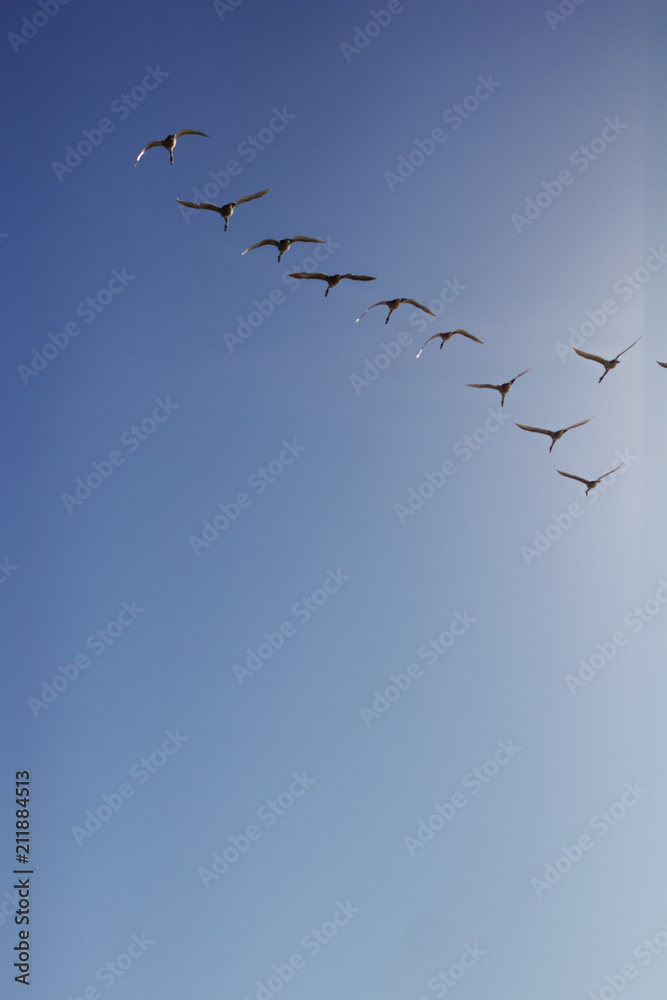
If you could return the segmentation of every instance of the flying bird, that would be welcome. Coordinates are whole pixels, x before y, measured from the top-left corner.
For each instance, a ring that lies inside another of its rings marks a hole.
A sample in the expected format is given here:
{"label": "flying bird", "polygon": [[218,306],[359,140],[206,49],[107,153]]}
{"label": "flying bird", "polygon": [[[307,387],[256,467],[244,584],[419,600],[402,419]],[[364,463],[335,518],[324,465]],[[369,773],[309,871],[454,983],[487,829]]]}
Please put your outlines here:
{"label": "flying bird", "polygon": [[228,226],[228,222],[237,205],[256,199],[263,196],[272,189],[269,188],[248,196],[243,196],[235,201],[222,206],[218,206],[211,203],[195,203],[184,201],[177,199],[180,204],[191,209],[207,209],[213,211],[218,212],[225,221],[225,226],[224,230],[226,233]]}
{"label": "flying bird", "polygon": [[362,275],[358,275],[349,273],[345,274],[328,275],[321,272],[310,273],[304,272],[296,272],[289,276],[298,279],[317,279],[327,281],[327,288],[325,292],[325,297],[327,296],[331,288],[339,284],[341,280],[346,279],[364,281],[377,280],[373,277]]}
{"label": "flying bird", "polygon": [[392,313],[395,310],[402,304],[407,303],[415,306],[432,316],[436,315],[430,309],[414,300],[410,298],[399,298],[392,300],[387,300],[376,303],[368,309],[357,318],[356,323],[373,308],[380,305],[384,305],[388,306],[389,310],[385,323],[387,324]]}
{"label": "flying bird", "polygon": [[612,360],[608,360],[596,355],[579,350],[581,349],[574,348],[576,354],[580,356],[597,362],[601,364],[606,368],[599,380],[599,384],[610,371],[617,366],[620,357],[634,346],[641,338],[641,337],[636,340],[627,348],[622,351]]}
{"label": "flying bird", "polygon": [[516,423],[516,426],[527,431],[535,432],[547,435],[552,438],[552,442],[548,452],[551,452],[557,440],[558,440],[569,430],[583,425],[590,421],[593,418],[587,418],[587,419],[554,432],[544,429],[518,423]]}
{"label": "flying bird", "polygon": [[532,368],[522,372],[511,380],[500,385],[486,384],[466,384],[470,387],[495,389],[501,393],[501,407],[504,406],[504,399],[506,395],[515,381],[524,374],[533,369]]}
{"label": "flying bird", "polygon": [[588,492],[596,487],[602,479],[621,468],[621,464],[593,481],[590,481],[578,476],[557,470],[563,476],[579,481],[587,486],[586,493],[588,496]]}
{"label": "flying bird", "polygon": [[163,140],[158,140],[151,142],[144,147],[138,156],[135,162],[135,167],[141,158],[147,150],[158,146],[162,146],[169,152],[170,158],[170,163],[173,164],[173,151],[179,137],[187,134],[198,135],[208,137],[206,133],[199,131],[188,129],[183,129],[174,134],[169,135]]}
{"label": "flying bird", "polygon": [[303,236],[296,236],[293,238],[285,238],[280,240],[268,239],[261,241],[256,244],[251,246],[242,252],[243,255],[252,250],[265,245],[274,245],[279,251],[278,262],[280,262],[282,255],[289,250],[293,243],[298,242],[323,243],[327,242],[320,239],[311,238]]}
{"label": "flying bird", "polygon": [[478,343],[483,344],[483,341],[462,329],[454,329],[456,330],[441,333],[437,333],[428,338],[415,358],[419,358],[428,342],[439,337],[441,338],[440,350],[448,340],[449,340],[456,334],[460,334]]}

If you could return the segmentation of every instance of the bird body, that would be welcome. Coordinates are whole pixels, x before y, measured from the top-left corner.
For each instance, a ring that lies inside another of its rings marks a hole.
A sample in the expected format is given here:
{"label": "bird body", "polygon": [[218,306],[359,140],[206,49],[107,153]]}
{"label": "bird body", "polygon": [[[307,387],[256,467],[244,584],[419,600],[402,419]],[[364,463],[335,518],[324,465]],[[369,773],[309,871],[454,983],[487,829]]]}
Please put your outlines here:
{"label": "bird body", "polygon": [[177,199],[180,205],[193,209],[205,209],[218,212],[225,221],[225,227],[224,231],[226,232],[228,227],[228,222],[236,206],[263,196],[272,189],[269,188],[248,196],[244,196],[235,201],[222,206],[218,206],[211,203],[195,203],[184,201]]}
{"label": "bird body", "polygon": [[357,322],[373,308],[380,305],[386,305],[389,310],[385,323],[386,325],[393,312],[402,304],[411,304],[433,316],[435,315],[429,308],[410,298],[398,298],[391,300],[386,300],[376,303],[359,316],[356,321]]}
{"label": "bird body", "polygon": [[505,383],[499,385],[489,384],[466,384],[470,387],[495,389],[501,393],[501,407],[504,407],[504,400],[506,395],[515,381],[524,374],[533,369],[531,368],[522,372],[511,380]]}
{"label": "bird body", "polygon": [[279,251],[278,262],[280,262],[282,256],[286,251],[290,249],[291,245],[296,242],[324,243],[324,240],[302,236],[296,236],[293,238],[285,238],[280,240],[268,239],[259,242],[249,247],[241,253],[243,255],[252,250],[265,245],[274,245]]}
{"label": "bird body", "polygon": [[173,151],[179,137],[187,134],[198,135],[208,137],[206,133],[199,131],[188,129],[183,129],[174,134],[171,134],[163,140],[158,140],[151,142],[144,147],[136,159],[135,167],[146,151],[157,146],[162,146],[169,152],[170,158],[170,163],[173,164]]}
{"label": "bird body", "polygon": [[462,335],[478,343],[483,344],[483,341],[463,329],[456,329],[452,331],[437,333],[428,338],[415,358],[419,358],[428,342],[437,338],[441,338],[440,350],[443,346],[449,340],[456,334]]}
{"label": "bird body", "polygon": [[603,374],[598,381],[601,382],[609,372],[618,365],[620,357],[634,346],[641,338],[635,340],[630,346],[619,353],[614,359],[608,360],[596,355],[574,348],[575,353],[584,358],[596,361],[604,366],[605,370]]}
{"label": "bird body", "polygon": [[596,487],[602,479],[621,468],[621,464],[607,473],[604,474],[595,480],[591,481],[581,477],[558,470],[555,470],[560,474],[568,478],[571,478],[580,482],[587,486],[586,495],[588,495],[588,492]]}
{"label": "bird body", "polygon": [[593,418],[587,418],[587,419],[554,432],[544,429],[518,423],[516,423],[516,426],[527,431],[535,432],[550,436],[552,438],[552,442],[548,452],[551,452],[557,440],[558,440],[569,430],[583,425],[590,421]]}
{"label": "bird body", "polygon": [[321,272],[307,273],[309,272],[299,272],[290,274],[290,277],[298,279],[317,279],[327,281],[327,288],[325,292],[325,297],[328,296],[329,291],[344,279],[350,279],[360,281],[364,281],[377,280],[373,277],[364,275],[358,275],[349,273],[345,274],[328,275]]}

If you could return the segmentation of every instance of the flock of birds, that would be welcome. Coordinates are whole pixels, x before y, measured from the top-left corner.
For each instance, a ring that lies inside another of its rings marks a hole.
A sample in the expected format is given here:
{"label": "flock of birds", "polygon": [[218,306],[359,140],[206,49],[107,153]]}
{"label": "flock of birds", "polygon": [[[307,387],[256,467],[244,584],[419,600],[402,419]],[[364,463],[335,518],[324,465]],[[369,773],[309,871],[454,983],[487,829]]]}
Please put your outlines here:
{"label": "flock of birds", "polygon": [[[224,231],[227,231],[229,220],[237,206],[265,196],[271,189],[267,188],[253,194],[244,196],[233,202],[220,206],[208,202],[196,203],[177,199],[178,203],[193,210],[208,210],[218,213],[225,221]],[[377,280],[372,276],[349,273],[330,275],[320,272],[294,272],[289,276],[296,279],[325,281],[327,285],[325,295],[343,280],[368,281]],[[291,238],[265,239],[247,248],[242,255],[263,246],[270,245],[278,249],[278,262],[294,243],[325,243],[320,239],[299,235]],[[150,142],[141,151],[135,160],[135,167],[148,149],[160,146],[169,151],[170,163],[174,163],[173,154],[178,138],[184,135],[197,135],[208,137],[204,132],[188,129],[183,129],[163,139]],[[404,297],[376,302],[357,318],[357,323],[372,309],[382,305],[389,307],[385,321],[387,325],[393,312],[403,304],[410,304],[434,317],[434,313],[426,306],[411,298]],[[599,384],[619,363],[621,356],[637,344],[641,337],[610,360],[573,347],[575,353],[581,357],[601,364],[605,370],[598,380]],[[551,438],[550,453],[558,440],[569,430],[585,425],[594,418],[590,417],[556,431],[516,423],[517,427],[526,431],[546,435]],[[462,328],[450,331],[437,333],[428,338],[415,357],[420,357],[428,343],[440,337],[440,349],[457,334],[483,345],[482,340]],[[500,393],[502,408],[506,396],[516,380],[533,369],[529,368],[508,381],[500,384],[480,383],[468,383],[469,388],[494,389]],[[560,470],[555,470],[561,475],[578,481],[587,486],[586,495],[599,484],[601,480],[619,469],[620,465],[593,480],[589,480]],[[658,365],[667,369],[667,362],[657,361]]]}

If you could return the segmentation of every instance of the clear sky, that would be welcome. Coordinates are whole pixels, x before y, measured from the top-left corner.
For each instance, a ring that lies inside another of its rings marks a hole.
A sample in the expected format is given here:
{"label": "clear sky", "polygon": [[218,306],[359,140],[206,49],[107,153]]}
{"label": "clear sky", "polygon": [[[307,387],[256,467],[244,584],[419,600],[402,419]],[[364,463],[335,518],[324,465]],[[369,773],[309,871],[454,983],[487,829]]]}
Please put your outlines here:
{"label": "clear sky", "polygon": [[[657,2],[441,0],[180,2],[10,1],[3,6],[2,411],[3,506],[0,542],[4,675],[0,941],[4,995],[24,996],[16,975],[14,772],[30,771],[30,978],[33,1000],[182,1000],[414,1000],[447,996],[501,1000],[657,1000],[667,981],[667,911],[665,907],[664,676],[667,605],[665,415],[667,224],[664,201],[665,12]],[[176,199],[223,204],[268,188],[268,195],[237,208],[227,230],[216,213],[181,210]],[[324,243],[295,243],[280,261],[271,245],[241,256],[253,243],[300,234]],[[294,281],[291,271],[373,275],[372,282]],[[166,150],[141,147],[185,127],[208,134],[180,138],[171,167]],[[438,316],[403,304],[385,325],[385,306],[357,318],[377,300],[412,297]],[[610,359],[642,337],[600,384],[602,366],[573,354],[572,346]],[[555,430],[593,417],[555,443],[514,423]],[[433,340],[415,360],[426,337],[462,327],[480,339]],[[467,383],[502,383],[528,368],[506,396]],[[555,470],[593,479],[622,466],[592,491]]]}

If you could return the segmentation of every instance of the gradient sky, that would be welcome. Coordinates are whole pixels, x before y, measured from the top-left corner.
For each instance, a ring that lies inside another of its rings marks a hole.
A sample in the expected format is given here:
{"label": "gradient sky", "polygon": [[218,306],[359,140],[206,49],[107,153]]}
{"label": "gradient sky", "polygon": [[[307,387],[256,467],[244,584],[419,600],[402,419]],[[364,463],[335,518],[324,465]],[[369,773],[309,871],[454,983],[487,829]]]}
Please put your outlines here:
{"label": "gradient sky", "polygon": [[[4,57],[2,458],[3,789],[0,935],[6,996],[24,995],[13,979],[14,771],[31,770],[32,998],[254,1000],[414,1000],[454,995],[461,1000],[588,1000],[617,988],[630,1000],[656,1000],[666,985],[664,656],[667,615],[665,408],[667,221],[664,204],[665,11],[657,1],[559,4],[481,0],[185,3],[46,3],[9,1],[2,10]],[[237,209],[227,231],[214,213],[182,214],[176,199],[224,203],[269,187],[266,197]],[[210,136],[179,139],[173,167],[161,148],[132,163],[145,143],[187,126]],[[258,240],[299,234],[326,240],[322,248],[296,243],[277,266],[274,247],[240,253]],[[404,304],[386,325],[382,308],[354,322],[374,302],[400,295],[431,306],[437,319]],[[371,274],[373,283],[293,282],[292,270]],[[601,366],[568,352],[569,342],[609,358],[642,338],[600,385]],[[514,421],[554,429],[592,417],[549,450],[549,438],[516,429]],[[481,346],[460,336],[415,358],[427,336],[459,326],[483,340]],[[591,478],[623,466],[590,494],[555,469]],[[506,398],[466,383],[499,383],[530,367]],[[228,870],[216,874],[213,860],[227,850]]]}

